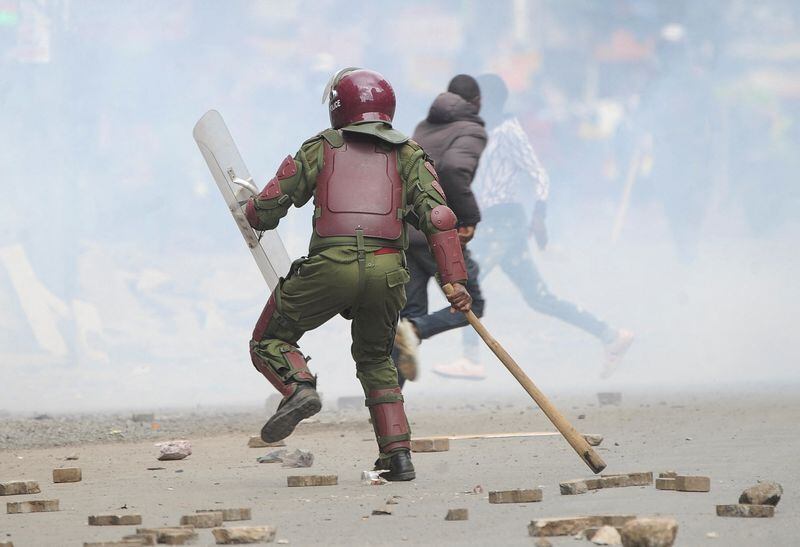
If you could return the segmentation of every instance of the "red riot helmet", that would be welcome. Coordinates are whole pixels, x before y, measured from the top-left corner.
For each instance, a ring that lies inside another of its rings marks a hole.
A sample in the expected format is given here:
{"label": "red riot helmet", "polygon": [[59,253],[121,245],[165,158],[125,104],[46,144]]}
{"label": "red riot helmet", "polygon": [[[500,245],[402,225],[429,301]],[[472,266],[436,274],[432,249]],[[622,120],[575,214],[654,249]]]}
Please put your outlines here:
{"label": "red riot helmet", "polygon": [[337,72],[331,79],[326,87],[323,97],[323,103],[328,100],[331,124],[334,129],[338,129],[352,123],[362,121],[383,121],[391,124],[395,111],[396,103],[394,90],[389,82],[379,73],[366,69],[351,67]]}

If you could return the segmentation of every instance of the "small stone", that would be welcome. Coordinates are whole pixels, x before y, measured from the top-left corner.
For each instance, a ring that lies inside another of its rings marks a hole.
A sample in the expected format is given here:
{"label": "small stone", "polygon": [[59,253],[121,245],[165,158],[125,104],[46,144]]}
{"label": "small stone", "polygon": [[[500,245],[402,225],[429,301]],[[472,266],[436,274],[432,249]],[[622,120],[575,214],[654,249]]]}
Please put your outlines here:
{"label": "small stone", "polygon": [[537,489],[498,491],[489,491],[489,503],[495,504],[508,503],[518,503],[541,502],[543,497],[542,490],[537,488]]}
{"label": "small stone", "polygon": [[710,492],[710,478],[703,476],[682,476],[680,475],[674,478],[675,484],[675,490],[685,492]]}
{"label": "small stone", "polygon": [[388,505],[387,505],[382,508],[372,510],[372,515],[392,515],[393,511],[392,507]]}
{"label": "small stone", "polygon": [[59,500],[55,499],[56,500],[31,500],[31,501],[7,503],[7,514],[15,514],[59,511]]}
{"label": "small stone", "polygon": [[667,471],[665,472],[661,472],[658,477],[661,478],[670,478],[675,479],[678,475],[679,474],[675,471]]}
{"label": "small stone", "polygon": [[198,528],[211,528],[223,526],[223,514],[220,510],[215,512],[206,512],[187,515],[182,516],[180,520],[180,525],[189,525]]}
{"label": "small stone", "polygon": [[603,442],[604,436],[597,434],[584,434],[583,436],[584,438],[590,446],[599,446]]}
{"label": "small stone", "polygon": [[281,447],[285,447],[287,444],[283,440],[271,443],[264,442],[259,436],[251,436],[248,441],[248,447],[251,448]]}
{"label": "small stone", "polygon": [[764,505],[768,505],[777,506],[783,493],[783,489],[781,485],[775,482],[766,481],[759,483],[744,490],[739,498],[739,504]]}
{"label": "small stone", "polygon": [[412,452],[438,452],[449,451],[449,438],[420,438],[420,439],[411,439],[411,448]]}
{"label": "small stone", "polygon": [[535,543],[535,547],[552,547],[552,543],[547,539],[543,537],[537,539]]}
{"label": "small stone", "polygon": [[259,526],[255,527],[243,527],[217,528],[211,529],[217,544],[236,544],[259,543],[268,543],[274,540],[276,533],[276,528],[272,526]]}
{"label": "small stone", "polygon": [[82,479],[82,475],[81,468],[72,467],[70,468],[65,468],[53,469],[52,474],[54,484],[55,483],[63,483],[80,482]]}
{"label": "small stone", "polygon": [[142,523],[142,519],[141,515],[134,514],[130,515],[94,515],[88,517],[88,524],[91,526],[126,525],[139,525]]}
{"label": "small stone", "polygon": [[79,456],[76,454],[72,454],[65,457],[66,462],[67,461],[75,461],[79,459]]}
{"label": "small stone", "polygon": [[38,482],[34,481],[9,481],[11,482],[0,483],[0,495],[4,496],[9,495],[37,494],[41,492]]}
{"label": "small stone", "polygon": [[769,505],[732,504],[734,505],[716,505],[716,512],[717,516],[726,517],[753,518],[768,518],[774,516],[774,506]]}
{"label": "small stone", "polygon": [[445,521],[463,521],[468,520],[468,509],[464,508],[460,508],[456,509],[450,509],[445,517]]}
{"label": "small stone", "polygon": [[664,478],[660,477],[655,480],[655,488],[659,490],[675,490],[675,478]]}
{"label": "small stone", "polygon": [[191,443],[186,440],[173,440],[155,444],[160,450],[158,460],[162,461],[183,459],[192,454]]}
{"label": "small stone", "polygon": [[678,524],[676,520],[672,518],[636,518],[625,524],[620,530],[620,534],[623,546],[628,547],[671,547],[675,540],[678,529]]}
{"label": "small stone", "polygon": [[338,475],[304,475],[300,476],[287,476],[287,486],[292,487],[325,486],[332,486],[338,484]]}
{"label": "small stone", "polygon": [[605,525],[599,528],[591,537],[591,542],[598,545],[619,545],[622,543],[620,534],[615,527]]}
{"label": "small stone", "polygon": [[222,514],[223,521],[234,521],[251,520],[251,508],[229,508],[227,509],[213,509],[197,510],[196,513],[221,512]]}

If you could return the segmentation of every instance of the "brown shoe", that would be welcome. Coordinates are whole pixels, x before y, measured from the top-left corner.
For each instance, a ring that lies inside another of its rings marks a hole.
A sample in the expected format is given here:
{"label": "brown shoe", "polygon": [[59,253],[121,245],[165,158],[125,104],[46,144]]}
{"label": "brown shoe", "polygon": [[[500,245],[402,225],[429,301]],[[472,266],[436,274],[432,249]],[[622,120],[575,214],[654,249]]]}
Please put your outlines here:
{"label": "brown shoe", "polygon": [[418,350],[420,342],[413,323],[406,319],[401,319],[398,325],[395,340],[395,347],[399,353],[395,364],[405,379],[409,381],[415,381],[418,376]]}
{"label": "brown shoe", "polygon": [[633,332],[623,329],[617,330],[617,336],[610,342],[606,344],[605,349],[606,356],[604,365],[600,377],[603,379],[610,377],[618,368],[624,356],[634,341],[635,337]]}

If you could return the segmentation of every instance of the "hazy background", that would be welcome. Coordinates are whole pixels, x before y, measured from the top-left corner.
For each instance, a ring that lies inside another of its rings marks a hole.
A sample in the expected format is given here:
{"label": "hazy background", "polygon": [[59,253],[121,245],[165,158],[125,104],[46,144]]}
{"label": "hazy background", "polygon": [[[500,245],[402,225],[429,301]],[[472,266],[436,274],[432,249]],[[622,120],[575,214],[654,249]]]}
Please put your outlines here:
{"label": "hazy background", "polygon": [[[586,334],[530,310],[500,271],[486,278],[487,325],[546,392],[798,384],[798,340],[791,323],[800,303],[800,185],[797,181],[800,102],[800,5],[792,1],[569,0],[350,2],[324,1],[200,2],[6,0],[0,1],[0,358],[0,410],[28,412],[258,402],[274,391],[250,364],[247,340],[269,293],[191,137],[192,125],[210,107],[222,112],[258,185],[266,184],[282,158],[329,123],[319,97],[332,72],[347,65],[379,70],[394,84],[398,99],[395,127],[409,134],[453,74],[499,72],[513,90],[509,107],[518,114],[551,178],[549,220],[552,248],[534,254],[545,278],[556,295],[578,302],[615,325],[633,328],[638,338],[618,374],[599,382],[602,348]],[[460,333],[448,333],[424,343],[422,379],[406,388],[406,398],[519,394],[520,389],[499,363],[489,362],[496,375],[483,383],[444,380],[430,373],[430,364],[459,356]],[[338,318],[300,340],[326,398],[360,393],[349,351],[349,324]],[[292,210],[279,230],[294,257],[305,253],[312,209]],[[627,181],[633,181],[627,210],[622,204]]]}

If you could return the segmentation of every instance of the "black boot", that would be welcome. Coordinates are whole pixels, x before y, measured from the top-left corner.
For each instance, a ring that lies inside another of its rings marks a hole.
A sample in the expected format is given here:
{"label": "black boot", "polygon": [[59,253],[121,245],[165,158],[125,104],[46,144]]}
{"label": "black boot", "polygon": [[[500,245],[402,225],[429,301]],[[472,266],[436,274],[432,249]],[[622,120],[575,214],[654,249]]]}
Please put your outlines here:
{"label": "black boot", "polygon": [[375,463],[375,470],[389,470],[379,475],[389,481],[409,481],[415,479],[415,472],[409,450],[401,449],[392,453],[386,458],[379,458]]}
{"label": "black boot", "polygon": [[281,402],[275,414],[266,422],[261,431],[261,437],[264,442],[270,443],[279,441],[289,436],[294,430],[298,423],[304,419],[314,415],[321,410],[321,401],[314,387],[308,384],[300,383],[292,395]]}

